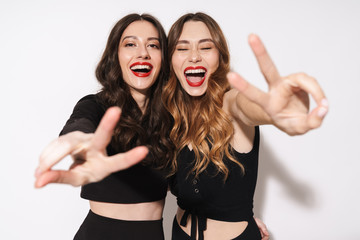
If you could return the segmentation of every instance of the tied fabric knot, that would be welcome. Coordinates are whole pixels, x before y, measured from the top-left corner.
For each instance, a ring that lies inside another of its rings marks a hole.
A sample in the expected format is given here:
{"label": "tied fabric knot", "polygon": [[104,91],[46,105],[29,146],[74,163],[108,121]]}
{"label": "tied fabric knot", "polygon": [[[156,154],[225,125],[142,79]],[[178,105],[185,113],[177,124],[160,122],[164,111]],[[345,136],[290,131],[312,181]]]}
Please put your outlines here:
{"label": "tied fabric knot", "polygon": [[186,227],[188,218],[191,213],[191,232],[190,239],[192,240],[196,240],[196,231],[198,228],[198,234],[199,240],[204,240],[204,233],[203,233],[206,229],[206,217],[200,216],[202,215],[197,214],[197,211],[191,210],[185,210],[185,211],[180,221],[180,225]]}

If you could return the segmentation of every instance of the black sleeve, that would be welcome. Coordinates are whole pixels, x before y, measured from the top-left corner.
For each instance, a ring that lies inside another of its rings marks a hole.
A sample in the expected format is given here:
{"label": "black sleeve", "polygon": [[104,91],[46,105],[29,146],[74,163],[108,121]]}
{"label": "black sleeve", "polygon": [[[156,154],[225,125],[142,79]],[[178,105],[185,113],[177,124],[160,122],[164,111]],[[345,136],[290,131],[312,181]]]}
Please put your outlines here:
{"label": "black sleeve", "polygon": [[96,95],[87,95],[78,101],[73,110],[73,112],[60,133],[62,135],[75,131],[80,131],[86,133],[94,133],[101,119],[105,112],[105,108],[97,101]]}

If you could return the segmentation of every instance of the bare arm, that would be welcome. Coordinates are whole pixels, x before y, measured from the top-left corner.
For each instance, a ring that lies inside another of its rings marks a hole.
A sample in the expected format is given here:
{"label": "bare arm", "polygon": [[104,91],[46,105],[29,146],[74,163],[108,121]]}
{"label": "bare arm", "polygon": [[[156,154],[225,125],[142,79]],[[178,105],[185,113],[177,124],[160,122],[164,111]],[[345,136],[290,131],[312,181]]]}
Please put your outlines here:
{"label": "bare arm", "polygon": [[246,125],[251,126],[256,126],[261,125],[272,124],[272,120],[268,114],[264,110],[262,107],[253,101],[251,101],[241,92],[236,89],[233,89],[226,93],[224,100],[228,106],[229,111],[233,117],[241,121]]}

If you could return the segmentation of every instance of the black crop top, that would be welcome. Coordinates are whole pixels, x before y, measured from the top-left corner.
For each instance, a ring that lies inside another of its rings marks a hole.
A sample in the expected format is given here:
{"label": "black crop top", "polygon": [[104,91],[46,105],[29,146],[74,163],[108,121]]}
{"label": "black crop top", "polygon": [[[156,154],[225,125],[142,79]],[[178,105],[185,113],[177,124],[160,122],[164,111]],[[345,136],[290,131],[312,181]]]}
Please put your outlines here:
{"label": "black crop top", "polygon": [[[89,200],[113,203],[136,203],[156,201],[165,198],[167,191],[167,182],[161,173],[149,167],[139,164],[132,167],[131,168],[111,174],[101,181],[95,183],[91,183],[83,186],[81,192],[81,197]],[[97,100],[97,95],[88,95],[81,99],[76,105],[70,118],[67,122],[60,134],[61,135],[74,131],[81,131],[87,133],[94,133],[105,112],[105,108]],[[117,154],[110,145],[107,148],[108,155],[112,155]]]}
{"label": "black crop top", "polygon": [[233,222],[246,221],[253,216],[253,199],[257,178],[258,162],[259,142],[260,138],[259,127],[255,127],[255,133],[252,151],[245,153],[239,153],[233,150],[234,156],[245,168],[245,174],[243,175],[241,169],[236,163],[232,162],[227,158],[223,159],[229,170],[229,176],[224,184],[224,174],[216,174],[216,168],[214,164],[209,164],[208,168],[195,179],[194,173],[189,174],[194,165],[193,161],[196,155],[186,147],[179,153],[178,160],[178,172],[170,181],[171,191],[177,198],[178,206],[185,211],[180,223],[182,226],[186,226],[189,214],[191,214],[192,219],[191,234],[194,239],[196,232],[196,217],[198,222],[199,239],[203,239],[203,232],[206,228],[206,218],[210,218],[215,220]]}

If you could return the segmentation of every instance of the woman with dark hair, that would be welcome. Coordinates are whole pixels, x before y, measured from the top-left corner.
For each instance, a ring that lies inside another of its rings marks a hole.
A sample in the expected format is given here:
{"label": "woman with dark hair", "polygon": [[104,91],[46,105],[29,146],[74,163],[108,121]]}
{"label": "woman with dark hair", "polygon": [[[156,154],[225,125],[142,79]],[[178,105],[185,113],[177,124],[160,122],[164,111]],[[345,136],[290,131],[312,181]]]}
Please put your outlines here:
{"label": "woman with dark hair", "polygon": [[[177,151],[169,162],[171,181],[171,191],[176,196],[179,208],[173,223],[173,240],[194,239],[220,240],[225,239],[262,239],[253,217],[253,198],[256,185],[260,134],[258,124],[272,124],[290,135],[302,134],[320,126],[327,110],[327,102],[321,88],[314,79],[304,74],[295,74],[285,77],[280,76],[259,38],[253,34],[249,38],[249,42],[261,69],[269,85],[269,92],[265,93],[248,83],[238,75],[234,73],[229,74],[230,68],[230,58],[225,38],[218,24],[209,16],[203,13],[182,15],[172,26],[168,35],[170,70],[170,77],[163,91],[163,101],[173,118],[174,124],[169,136],[176,146]],[[309,113],[309,92],[314,97],[318,105],[314,110]],[[230,83],[236,88],[231,88]]]}
{"label": "woman with dark hair", "polygon": [[[42,187],[49,183],[65,183],[77,186],[82,186],[81,197],[90,200],[90,210],[74,239],[78,240],[121,239],[164,239],[162,221],[163,208],[168,185],[163,173],[159,168],[165,159],[172,158],[174,148],[168,136],[171,120],[161,101],[161,94],[163,86],[168,77],[167,45],[166,36],[162,26],[155,18],[147,14],[130,14],[118,21],[111,31],[105,50],[96,70],[96,77],[103,87],[99,93],[86,96],[77,103],[72,114],[60,134],[61,136],[50,144],[41,154],[39,166],[36,172],[36,187]],[[74,162],[69,171],[51,170],[52,166],[68,155],[72,155]]]}

